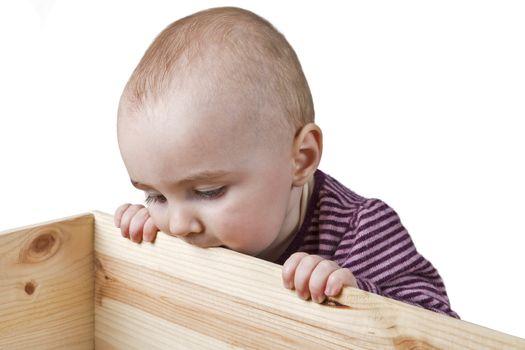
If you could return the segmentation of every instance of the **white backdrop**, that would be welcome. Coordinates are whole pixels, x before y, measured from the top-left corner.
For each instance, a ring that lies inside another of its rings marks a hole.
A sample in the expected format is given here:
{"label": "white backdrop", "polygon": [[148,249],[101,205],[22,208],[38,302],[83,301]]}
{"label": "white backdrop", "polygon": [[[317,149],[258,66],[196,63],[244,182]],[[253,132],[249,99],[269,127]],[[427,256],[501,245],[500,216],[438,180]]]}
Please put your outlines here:
{"label": "white backdrop", "polygon": [[266,17],[288,38],[301,60],[313,94],[318,125],[324,130],[325,146],[321,168],[361,195],[383,199],[397,211],[419,250],[438,268],[446,284],[453,308],[465,320],[525,338],[525,303],[524,292],[525,194],[524,134],[525,104],[525,3],[518,1],[377,1],[357,2],[185,1],[95,1],[1,0],[0,7],[0,179],[3,188],[0,206],[0,231],[97,209],[111,213],[124,201],[141,202],[144,195],[131,186],[119,153],[116,136],[116,109],[121,90],[150,42],[163,28],[176,19],[207,7],[230,5],[244,7]]}

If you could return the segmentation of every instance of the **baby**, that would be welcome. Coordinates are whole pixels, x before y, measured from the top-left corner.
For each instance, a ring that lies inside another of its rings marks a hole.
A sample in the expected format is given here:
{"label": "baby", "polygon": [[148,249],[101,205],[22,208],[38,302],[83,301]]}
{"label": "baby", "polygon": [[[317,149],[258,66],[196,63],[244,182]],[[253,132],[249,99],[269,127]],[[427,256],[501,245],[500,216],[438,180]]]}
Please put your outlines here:
{"label": "baby", "polygon": [[283,265],[282,278],[285,287],[296,291],[299,297],[321,303],[328,297],[339,294],[343,286],[355,287],[455,317],[459,317],[451,308],[442,279],[432,264],[419,254],[395,211],[382,201],[359,196],[333,178],[317,169],[322,155],[322,132],[314,122],[314,110],[309,88],[296,54],[285,38],[270,23],[253,13],[239,8],[213,8],[178,20],[161,32],[148,49],[127,83],[120,101],[118,113],[118,140],[121,153],[133,186],[146,192],[146,206],[125,204],[115,211],[115,225],[134,242],[153,241],[159,230],[200,247],[224,247]]}

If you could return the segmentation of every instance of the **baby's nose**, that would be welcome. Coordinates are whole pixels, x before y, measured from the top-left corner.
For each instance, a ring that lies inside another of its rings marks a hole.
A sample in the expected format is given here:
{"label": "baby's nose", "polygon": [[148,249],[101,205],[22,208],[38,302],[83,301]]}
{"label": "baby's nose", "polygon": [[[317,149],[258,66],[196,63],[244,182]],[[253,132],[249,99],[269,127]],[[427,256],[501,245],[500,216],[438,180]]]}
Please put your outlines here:
{"label": "baby's nose", "polygon": [[170,215],[169,226],[170,234],[176,236],[185,237],[193,233],[201,233],[203,230],[199,220],[192,213],[187,210],[182,210],[179,208],[178,210],[174,210]]}

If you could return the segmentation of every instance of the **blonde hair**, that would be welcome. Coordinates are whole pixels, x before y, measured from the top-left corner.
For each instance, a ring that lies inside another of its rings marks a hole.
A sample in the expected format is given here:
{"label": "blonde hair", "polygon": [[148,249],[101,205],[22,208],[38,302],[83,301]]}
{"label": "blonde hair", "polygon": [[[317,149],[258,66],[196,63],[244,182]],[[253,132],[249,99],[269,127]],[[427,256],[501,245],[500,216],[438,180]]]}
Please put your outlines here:
{"label": "blonde hair", "polygon": [[193,64],[203,59],[221,60],[217,66],[225,72],[226,80],[233,80],[237,89],[242,89],[259,105],[271,105],[273,109],[278,108],[280,116],[279,126],[286,126],[296,132],[303,126],[314,121],[314,112],[313,103],[309,87],[296,54],[283,35],[278,31],[265,19],[247,10],[231,7],[223,7],[204,10],[178,20],[171,24],[158,35],[147,50],[131,76],[124,90],[122,99],[135,109],[139,109],[149,102],[154,101],[167,93],[176,78],[191,75]]}

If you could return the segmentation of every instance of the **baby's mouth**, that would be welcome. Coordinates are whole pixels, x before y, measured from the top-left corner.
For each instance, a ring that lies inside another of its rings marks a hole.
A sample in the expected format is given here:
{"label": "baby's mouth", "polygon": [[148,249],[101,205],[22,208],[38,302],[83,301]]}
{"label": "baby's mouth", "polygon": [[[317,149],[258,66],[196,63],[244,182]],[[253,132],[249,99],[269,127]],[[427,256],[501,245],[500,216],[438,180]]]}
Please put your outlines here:
{"label": "baby's mouth", "polygon": [[198,247],[205,248],[206,248],[206,245],[204,240],[203,239],[203,233],[189,233],[189,234],[180,238],[183,240],[187,243]]}

